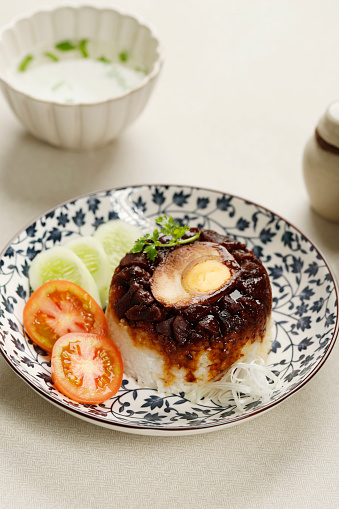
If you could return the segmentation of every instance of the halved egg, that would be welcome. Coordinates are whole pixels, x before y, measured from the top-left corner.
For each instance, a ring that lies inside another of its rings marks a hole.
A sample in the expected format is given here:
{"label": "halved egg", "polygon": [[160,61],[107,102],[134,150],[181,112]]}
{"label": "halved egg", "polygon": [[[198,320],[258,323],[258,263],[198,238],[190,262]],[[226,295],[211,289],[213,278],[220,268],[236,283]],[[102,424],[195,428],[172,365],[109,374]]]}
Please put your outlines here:
{"label": "halved egg", "polygon": [[205,302],[211,302],[223,292],[230,289],[235,283],[236,278],[240,270],[240,266],[226,248],[219,244],[211,242],[199,242],[179,247],[174,250],[158,265],[153,274],[150,284],[152,293],[155,299],[166,307],[184,308],[190,305]]}

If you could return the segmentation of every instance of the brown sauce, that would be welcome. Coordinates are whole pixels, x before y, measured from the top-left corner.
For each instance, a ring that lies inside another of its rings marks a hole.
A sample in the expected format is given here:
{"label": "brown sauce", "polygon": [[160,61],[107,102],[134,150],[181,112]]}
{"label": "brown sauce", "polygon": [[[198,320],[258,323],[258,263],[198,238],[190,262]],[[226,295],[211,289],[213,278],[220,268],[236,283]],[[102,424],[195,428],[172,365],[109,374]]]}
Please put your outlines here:
{"label": "brown sauce", "polygon": [[[245,245],[230,237],[219,234],[211,230],[201,230],[201,234],[197,242],[217,242],[226,248],[233,256],[240,266],[240,271],[237,276],[235,284],[207,303],[191,305],[183,309],[172,307],[165,307],[155,300],[150,289],[150,280],[157,265],[164,260],[170,251],[170,248],[161,248],[155,261],[149,261],[143,253],[135,254],[128,253],[121,261],[112,279],[109,303],[109,312],[114,312],[119,320],[129,327],[129,336],[137,346],[145,346],[158,352],[163,356],[170,379],[172,366],[183,367],[187,370],[186,381],[195,382],[194,374],[202,353],[207,352],[211,378],[229,367],[240,358],[242,349],[248,341],[262,340],[265,334],[267,321],[271,313],[272,303],[271,287],[267,273],[263,265]],[[191,229],[191,234],[195,233],[197,229]]]}

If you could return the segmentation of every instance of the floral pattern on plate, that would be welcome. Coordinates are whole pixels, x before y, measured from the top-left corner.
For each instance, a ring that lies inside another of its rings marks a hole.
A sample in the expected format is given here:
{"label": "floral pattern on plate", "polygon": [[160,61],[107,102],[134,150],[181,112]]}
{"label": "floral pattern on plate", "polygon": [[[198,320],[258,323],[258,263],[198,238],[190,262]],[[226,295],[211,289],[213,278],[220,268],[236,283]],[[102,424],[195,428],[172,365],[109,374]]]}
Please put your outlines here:
{"label": "floral pattern on plate", "polygon": [[[64,203],[38,218],[18,234],[5,249],[0,258],[0,347],[3,355],[14,371],[41,395],[64,410],[93,423],[117,430],[142,434],[165,435],[199,433],[216,430],[255,416],[272,407],[303,386],[324,363],[334,344],[338,330],[337,286],[330,268],[316,247],[301,233],[283,219],[263,207],[234,196],[209,190],[190,187],[160,186],[140,186],[96,192]],[[273,308],[274,330],[269,364],[281,382],[281,386],[273,395],[270,402],[255,401],[248,404],[243,412],[238,410],[232,398],[223,406],[204,400],[197,404],[189,402],[183,394],[166,396],[148,388],[141,388],[131,379],[125,378],[117,395],[100,405],[83,405],[70,400],[55,389],[51,379],[50,356],[30,341],[23,328],[22,321],[23,308],[30,293],[28,272],[31,261],[40,251],[82,235],[92,234],[99,225],[110,219],[119,218],[147,230],[154,228],[154,220],[161,214],[171,215],[178,222],[226,233],[244,242],[264,264],[270,277],[273,294]]]}

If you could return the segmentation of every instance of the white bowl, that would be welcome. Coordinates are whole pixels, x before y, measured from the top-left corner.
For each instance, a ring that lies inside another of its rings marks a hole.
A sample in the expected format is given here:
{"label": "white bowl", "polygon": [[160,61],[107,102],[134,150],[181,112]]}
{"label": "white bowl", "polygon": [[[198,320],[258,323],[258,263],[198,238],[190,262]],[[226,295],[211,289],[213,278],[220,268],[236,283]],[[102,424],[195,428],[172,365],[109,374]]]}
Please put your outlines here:
{"label": "white bowl", "polygon": [[[163,63],[162,49],[153,29],[138,18],[115,8],[102,8],[89,5],[65,5],[55,8],[39,10],[27,15],[18,17],[0,30],[0,82],[3,93],[14,113],[28,131],[41,140],[62,148],[76,150],[91,150],[104,145],[114,139],[125,129],[134,122],[143,110],[151,94]],[[116,55],[122,54],[131,55],[134,65],[147,67],[147,71],[142,80],[135,86],[108,99],[87,103],[77,103],[67,104],[39,98],[39,93],[28,93],[12,82],[11,71],[25,56],[36,53],[65,40],[82,40],[84,39],[101,42],[109,46]]]}

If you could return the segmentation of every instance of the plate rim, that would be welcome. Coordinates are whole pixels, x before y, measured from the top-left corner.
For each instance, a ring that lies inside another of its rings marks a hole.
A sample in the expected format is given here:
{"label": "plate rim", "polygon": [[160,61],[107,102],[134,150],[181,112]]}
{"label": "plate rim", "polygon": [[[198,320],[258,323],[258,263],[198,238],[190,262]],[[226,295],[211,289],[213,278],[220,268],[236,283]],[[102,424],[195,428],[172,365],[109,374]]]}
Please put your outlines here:
{"label": "plate rim", "polygon": [[130,433],[158,436],[169,436],[187,434],[195,434],[213,431],[239,424],[243,421],[252,419],[273,408],[303,388],[319,371],[323,366],[331,353],[336,342],[339,330],[339,286],[333,270],[328,260],[316,243],[290,221],[268,208],[249,199],[224,191],[216,190],[208,187],[194,186],[179,184],[151,183],[149,184],[138,184],[106,188],[84,193],[59,203],[31,219],[14,235],[0,252],[0,259],[2,259],[8,249],[16,238],[33,223],[44,217],[56,209],[90,196],[100,194],[106,194],[128,189],[137,189],[157,187],[179,188],[206,191],[210,193],[223,194],[259,208],[273,215],[284,222],[304,237],[309,244],[316,250],[321,257],[332,279],[336,297],[336,322],[330,342],[323,356],[315,368],[297,385],[276,399],[248,413],[215,423],[210,423],[206,425],[162,427],[155,425],[149,426],[115,422],[111,423],[100,417],[90,414],[84,415],[75,408],[67,407],[60,402],[49,397],[49,394],[44,392],[27,379],[16,368],[0,347],[0,353],[12,370],[37,393],[46,400],[64,411],[90,423],[102,426],[108,429]]}

